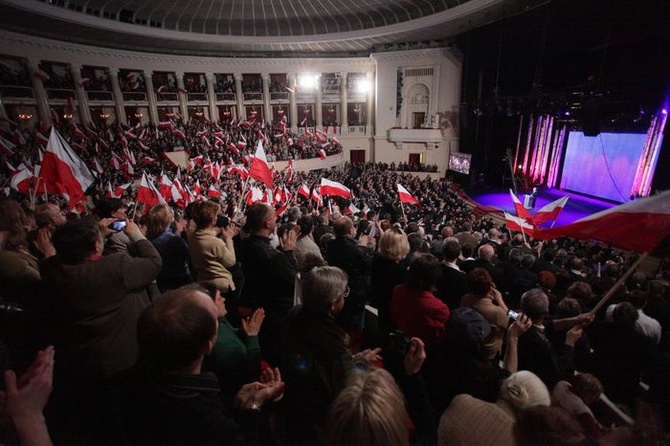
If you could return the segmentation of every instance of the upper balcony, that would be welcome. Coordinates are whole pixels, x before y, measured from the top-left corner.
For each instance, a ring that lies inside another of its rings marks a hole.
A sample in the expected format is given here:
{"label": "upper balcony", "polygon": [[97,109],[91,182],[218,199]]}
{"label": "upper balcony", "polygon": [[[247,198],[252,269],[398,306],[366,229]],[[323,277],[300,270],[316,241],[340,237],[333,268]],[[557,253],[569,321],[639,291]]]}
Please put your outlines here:
{"label": "upper balcony", "polygon": [[397,148],[402,148],[404,143],[422,143],[431,148],[440,143],[444,140],[443,129],[437,128],[425,128],[409,129],[393,128],[388,131],[388,139],[395,144]]}

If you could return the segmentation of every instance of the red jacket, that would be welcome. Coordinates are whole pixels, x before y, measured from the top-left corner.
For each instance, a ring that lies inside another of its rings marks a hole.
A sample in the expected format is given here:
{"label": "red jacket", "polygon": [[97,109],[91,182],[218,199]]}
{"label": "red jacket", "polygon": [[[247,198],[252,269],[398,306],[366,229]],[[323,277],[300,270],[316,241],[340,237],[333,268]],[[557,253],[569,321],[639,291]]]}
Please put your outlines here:
{"label": "red jacket", "polygon": [[397,329],[403,331],[406,336],[419,338],[427,345],[438,343],[443,340],[445,331],[444,325],[450,315],[450,309],[429,291],[417,291],[410,289],[406,284],[395,286],[393,293],[391,305],[391,311],[392,319]]}

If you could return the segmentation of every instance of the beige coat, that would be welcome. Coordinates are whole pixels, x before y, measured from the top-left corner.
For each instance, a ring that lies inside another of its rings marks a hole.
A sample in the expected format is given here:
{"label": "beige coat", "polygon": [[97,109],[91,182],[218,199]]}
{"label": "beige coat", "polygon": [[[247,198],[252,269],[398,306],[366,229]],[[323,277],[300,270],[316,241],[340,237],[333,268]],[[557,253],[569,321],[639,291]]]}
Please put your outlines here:
{"label": "beige coat", "polygon": [[236,257],[232,239],[224,240],[216,236],[214,229],[201,230],[197,229],[188,235],[189,252],[193,266],[197,274],[197,278],[198,282],[208,282],[212,283],[223,293],[234,290],[235,286],[233,280],[232,275],[228,269],[236,264]]}

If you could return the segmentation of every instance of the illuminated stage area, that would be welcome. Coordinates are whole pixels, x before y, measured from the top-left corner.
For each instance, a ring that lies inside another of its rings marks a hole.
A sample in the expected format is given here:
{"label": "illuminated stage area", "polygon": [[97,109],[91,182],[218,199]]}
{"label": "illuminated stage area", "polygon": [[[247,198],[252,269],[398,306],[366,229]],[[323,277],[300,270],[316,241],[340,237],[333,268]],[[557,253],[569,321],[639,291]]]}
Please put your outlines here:
{"label": "illuminated stage area", "polygon": [[[535,207],[529,211],[533,214],[547,204],[569,194],[570,197],[566,205],[556,221],[555,226],[563,226],[600,211],[616,206],[615,204],[573,193],[551,188],[538,188],[538,192]],[[468,196],[480,205],[493,207],[511,214],[516,215],[512,199],[508,190],[479,189],[477,190],[468,191]],[[551,222],[541,226],[547,227],[551,226]],[[523,200],[523,196],[519,196],[520,200]]]}

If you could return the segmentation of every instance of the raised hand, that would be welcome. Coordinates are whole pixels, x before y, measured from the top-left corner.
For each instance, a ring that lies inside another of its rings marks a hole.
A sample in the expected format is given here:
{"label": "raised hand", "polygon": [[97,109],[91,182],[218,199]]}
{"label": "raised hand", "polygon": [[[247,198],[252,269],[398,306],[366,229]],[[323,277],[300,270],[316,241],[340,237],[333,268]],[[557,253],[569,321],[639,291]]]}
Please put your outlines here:
{"label": "raised hand", "polygon": [[265,315],[264,309],[261,308],[254,311],[252,315],[246,318],[242,319],[242,327],[244,331],[247,336],[257,336],[261,328]]}

